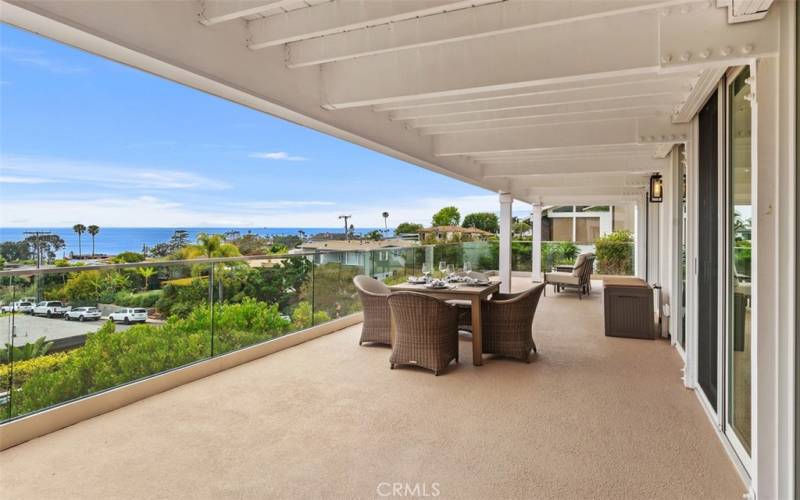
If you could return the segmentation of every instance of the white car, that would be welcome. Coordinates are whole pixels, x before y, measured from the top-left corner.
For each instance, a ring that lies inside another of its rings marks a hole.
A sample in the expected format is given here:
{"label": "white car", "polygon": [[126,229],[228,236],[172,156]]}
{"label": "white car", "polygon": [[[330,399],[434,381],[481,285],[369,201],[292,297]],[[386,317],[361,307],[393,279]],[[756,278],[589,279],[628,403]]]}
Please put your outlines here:
{"label": "white car", "polygon": [[49,317],[62,317],[70,308],[63,305],[63,303],[59,301],[42,301],[32,308],[31,314],[36,315],[41,315]]}
{"label": "white car", "polygon": [[108,315],[108,319],[115,322],[124,322],[126,325],[134,322],[145,322],[147,319],[147,310],[143,308],[124,308]]}
{"label": "white car", "polygon": [[64,319],[68,321],[77,319],[82,322],[88,320],[97,320],[101,319],[101,314],[100,310],[94,307],[78,307],[73,309],[72,309],[64,314]]}
{"label": "white car", "polygon": [[0,312],[10,312],[27,313],[31,313],[34,306],[34,302],[24,301],[19,301],[0,307]]}

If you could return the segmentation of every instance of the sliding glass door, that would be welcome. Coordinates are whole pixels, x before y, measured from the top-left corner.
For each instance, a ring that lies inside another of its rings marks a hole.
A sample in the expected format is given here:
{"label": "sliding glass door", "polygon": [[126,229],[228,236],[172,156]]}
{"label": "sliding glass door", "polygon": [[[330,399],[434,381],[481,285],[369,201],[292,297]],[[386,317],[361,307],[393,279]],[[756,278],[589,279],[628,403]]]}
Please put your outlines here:
{"label": "sliding glass door", "polygon": [[753,213],[752,196],[753,186],[751,132],[752,119],[749,99],[751,92],[749,67],[745,67],[729,78],[727,93],[728,152],[727,173],[727,241],[727,288],[728,318],[726,328],[726,374],[727,390],[726,419],[728,434],[738,442],[749,457],[751,448],[751,364],[752,326],[751,261],[754,244],[752,228]]}
{"label": "sliding glass door", "polygon": [[719,134],[718,94],[716,91],[699,113],[698,170],[698,236],[696,272],[697,276],[697,382],[714,411],[718,411],[718,357],[719,353],[718,312],[719,243],[718,239],[719,219]]}

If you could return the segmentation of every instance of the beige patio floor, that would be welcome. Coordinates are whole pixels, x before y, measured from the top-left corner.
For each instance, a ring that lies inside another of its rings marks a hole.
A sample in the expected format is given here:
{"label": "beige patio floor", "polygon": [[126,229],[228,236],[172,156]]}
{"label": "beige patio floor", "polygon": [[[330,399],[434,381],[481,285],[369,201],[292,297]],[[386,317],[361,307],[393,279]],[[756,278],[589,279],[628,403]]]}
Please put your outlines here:
{"label": "beige patio floor", "polygon": [[[358,347],[358,325],[155,396],[0,453],[0,489],[4,498],[379,498],[392,491],[392,482],[410,486],[401,492],[439,493],[439,498],[509,499],[514,498],[740,498],[745,488],[692,391],[681,386],[681,359],[667,342],[609,338],[603,336],[601,291],[597,285],[591,297],[579,302],[574,292],[544,298],[532,327],[539,351],[531,364],[502,359],[487,359],[482,367],[472,366],[468,342],[461,342],[461,363],[438,377],[417,368],[389,370],[387,347]],[[524,280],[515,278],[515,287],[528,286]]]}

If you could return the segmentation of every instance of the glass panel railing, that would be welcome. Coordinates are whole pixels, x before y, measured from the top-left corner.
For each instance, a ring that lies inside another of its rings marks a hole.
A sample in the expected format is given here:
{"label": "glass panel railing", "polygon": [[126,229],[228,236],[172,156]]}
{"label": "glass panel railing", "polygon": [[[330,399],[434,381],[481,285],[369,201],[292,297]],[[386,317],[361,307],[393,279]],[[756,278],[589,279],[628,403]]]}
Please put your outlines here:
{"label": "glass panel railing", "polygon": [[5,417],[15,417],[98,392],[209,357],[211,353],[211,336],[206,324],[198,319],[198,312],[208,308],[208,272],[191,265],[169,265],[162,263],[149,263],[142,265],[108,266],[40,270],[34,280],[41,299],[29,314],[14,313],[14,361],[9,367],[12,374],[11,388],[3,413]]}
{"label": "glass panel railing", "polygon": [[206,312],[212,316],[214,355],[218,355],[277,338],[327,320],[326,316],[314,310],[312,282],[313,260],[305,256],[293,256],[288,255],[269,259],[236,261],[215,264],[213,268],[214,280],[214,308]]}
{"label": "glass panel railing", "polygon": [[302,294],[312,305],[314,325],[346,316],[361,310],[361,305],[352,279],[358,275],[363,274],[373,276],[374,260],[371,252],[323,252],[315,255],[311,284],[311,294]]}
{"label": "glass panel railing", "polygon": [[634,275],[635,263],[635,243],[629,242],[607,242],[598,246],[595,266],[598,274],[613,275],[621,275],[630,276]]}
{"label": "glass panel railing", "polygon": [[[357,312],[362,308],[352,280],[358,274],[370,275],[388,283],[405,281],[410,275],[420,275],[425,265],[437,273],[441,262],[458,272],[466,267],[483,272],[497,271],[499,250],[496,239],[350,252],[325,252],[175,261],[155,260],[126,264],[0,271],[0,300],[7,306],[28,301],[37,307],[34,315],[9,307],[0,320],[0,343],[14,346],[0,361],[0,416],[10,419],[214,356],[221,355]],[[531,242],[519,241],[513,243],[514,271],[530,270]],[[544,251],[556,242],[543,244],[543,267],[572,260],[576,257],[562,250]]]}

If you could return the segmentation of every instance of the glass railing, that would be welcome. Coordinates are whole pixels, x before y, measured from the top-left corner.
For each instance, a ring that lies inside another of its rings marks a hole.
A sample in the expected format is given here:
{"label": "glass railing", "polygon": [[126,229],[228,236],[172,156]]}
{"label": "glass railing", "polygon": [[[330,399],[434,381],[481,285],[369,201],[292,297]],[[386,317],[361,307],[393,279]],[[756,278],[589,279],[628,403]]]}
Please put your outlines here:
{"label": "glass railing", "polygon": [[472,270],[487,271],[497,269],[497,246],[483,241],[346,252],[339,251],[173,261],[149,261],[138,263],[0,271],[0,301],[4,306],[0,323],[0,421],[12,419],[186,365],[257,344],[361,311],[361,304],[352,281],[355,276],[363,273],[391,283],[406,281],[409,275],[421,275],[424,264],[436,271],[442,261],[460,271],[466,262]]}
{"label": "glass railing", "polygon": [[[498,270],[498,241],[391,247],[367,251],[337,251],[174,261],[149,261],[138,263],[0,271],[0,345],[0,421],[11,419],[186,365],[251,346],[358,312],[362,308],[352,280],[362,273],[392,284],[406,281],[409,276],[422,274],[423,267],[438,272],[441,265],[486,272]],[[569,243],[546,242],[542,243],[542,270],[573,262],[579,252]],[[513,271],[531,271],[531,242],[515,240],[512,245]],[[620,265],[618,271],[632,271],[632,251],[629,264]]]}

